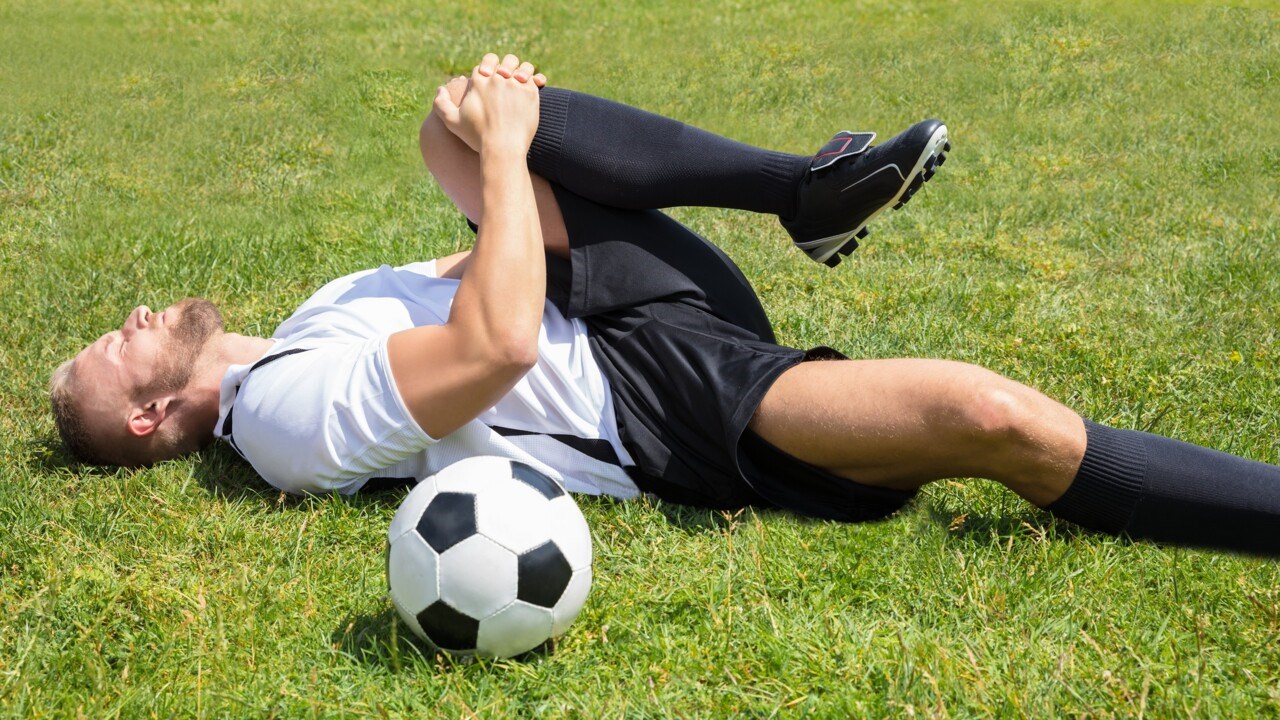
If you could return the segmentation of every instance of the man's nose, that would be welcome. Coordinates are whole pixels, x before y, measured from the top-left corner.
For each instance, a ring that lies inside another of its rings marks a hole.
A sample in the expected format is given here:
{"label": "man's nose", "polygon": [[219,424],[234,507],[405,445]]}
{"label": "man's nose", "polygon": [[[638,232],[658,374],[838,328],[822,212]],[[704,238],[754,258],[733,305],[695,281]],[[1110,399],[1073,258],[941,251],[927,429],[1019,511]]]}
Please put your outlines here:
{"label": "man's nose", "polygon": [[121,331],[123,336],[128,339],[136,332],[146,327],[148,318],[151,314],[150,309],[144,305],[140,305],[131,312],[122,326]]}

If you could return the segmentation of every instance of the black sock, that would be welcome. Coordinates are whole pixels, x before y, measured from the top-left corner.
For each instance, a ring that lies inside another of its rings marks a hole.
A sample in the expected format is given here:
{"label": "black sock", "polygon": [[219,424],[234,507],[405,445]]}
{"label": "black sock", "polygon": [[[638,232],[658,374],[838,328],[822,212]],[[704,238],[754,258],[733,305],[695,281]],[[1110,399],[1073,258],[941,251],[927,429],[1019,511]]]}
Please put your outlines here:
{"label": "black sock", "polygon": [[1151,434],[1107,427],[1086,420],[1087,448],[1076,478],[1061,498],[1045,508],[1056,515],[1093,529],[1174,544],[1209,547],[1280,556],[1280,467]]}
{"label": "black sock", "polygon": [[737,142],[665,117],[597,97],[549,86],[540,92],[540,123],[529,153],[529,167],[542,177],[590,200],[613,207],[639,209],[690,206],[724,207],[785,216],[793,214],[796,188],[812,158],[767,150]]}

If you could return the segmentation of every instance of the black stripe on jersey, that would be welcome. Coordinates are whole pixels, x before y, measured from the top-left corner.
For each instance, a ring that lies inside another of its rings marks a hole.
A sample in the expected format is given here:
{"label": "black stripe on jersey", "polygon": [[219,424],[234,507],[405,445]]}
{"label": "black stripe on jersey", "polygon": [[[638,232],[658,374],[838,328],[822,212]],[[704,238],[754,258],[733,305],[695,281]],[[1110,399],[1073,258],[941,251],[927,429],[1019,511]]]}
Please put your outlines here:
{"label": "black stripe on jersey", "polygon": [[621,462],[616,452],[607,439],[589,439],[567,434],[541,433],[534,431],[494,426],[489,426],[492,430],[505,437],[515,436],[538,435],[554,439],[571,448],[596,460],[620,467]]}
{"label": "black stripe on jersey", "polygon": [[368,479],[361,488],[361,492],[381,492],[398,489],[405,486],[412,486],[418,482],[418,478],[412,477],[373,477]]}
{"label": "black stripe on jersey", "polygon": [[219,435],[227,439],[232,447],[241,457],[245,457],[232,436],[233,428],[233,415],[235,399],[238,399],[238,393],[241,387],[247,380],[249,375],[255,370],[285,356],[307,351],[312,348],[295,348],[273,355],[265,357],[256,362],[242,378],[240,384],[235,388],[232,406],[229,408]]}

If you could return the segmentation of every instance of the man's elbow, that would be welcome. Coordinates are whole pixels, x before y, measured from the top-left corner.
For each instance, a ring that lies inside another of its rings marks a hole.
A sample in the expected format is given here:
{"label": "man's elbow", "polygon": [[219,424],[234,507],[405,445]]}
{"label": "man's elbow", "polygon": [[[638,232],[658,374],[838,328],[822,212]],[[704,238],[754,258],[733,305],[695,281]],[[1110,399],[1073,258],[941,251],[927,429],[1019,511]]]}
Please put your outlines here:
{"label": "man's elbow", "polygon": [[538,360],[538,334],[511,332],[492,339],[490,346],[491,359],[494,365],[522,375],[534,367]]}

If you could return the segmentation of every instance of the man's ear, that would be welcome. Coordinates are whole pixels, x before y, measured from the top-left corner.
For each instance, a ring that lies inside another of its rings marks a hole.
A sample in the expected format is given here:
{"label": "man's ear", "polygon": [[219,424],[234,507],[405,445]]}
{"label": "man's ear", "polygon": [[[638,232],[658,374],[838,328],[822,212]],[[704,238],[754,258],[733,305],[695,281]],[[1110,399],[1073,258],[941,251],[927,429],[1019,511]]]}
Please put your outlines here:
{"label": "man's ear", "polygon": [[173,397],[164,397],[151,400],[147,404],[133,407],[130,412],[127,422],[127,427],[130,434],[137,437],[146,437],[153,433],[165,419],[169,405]]}

